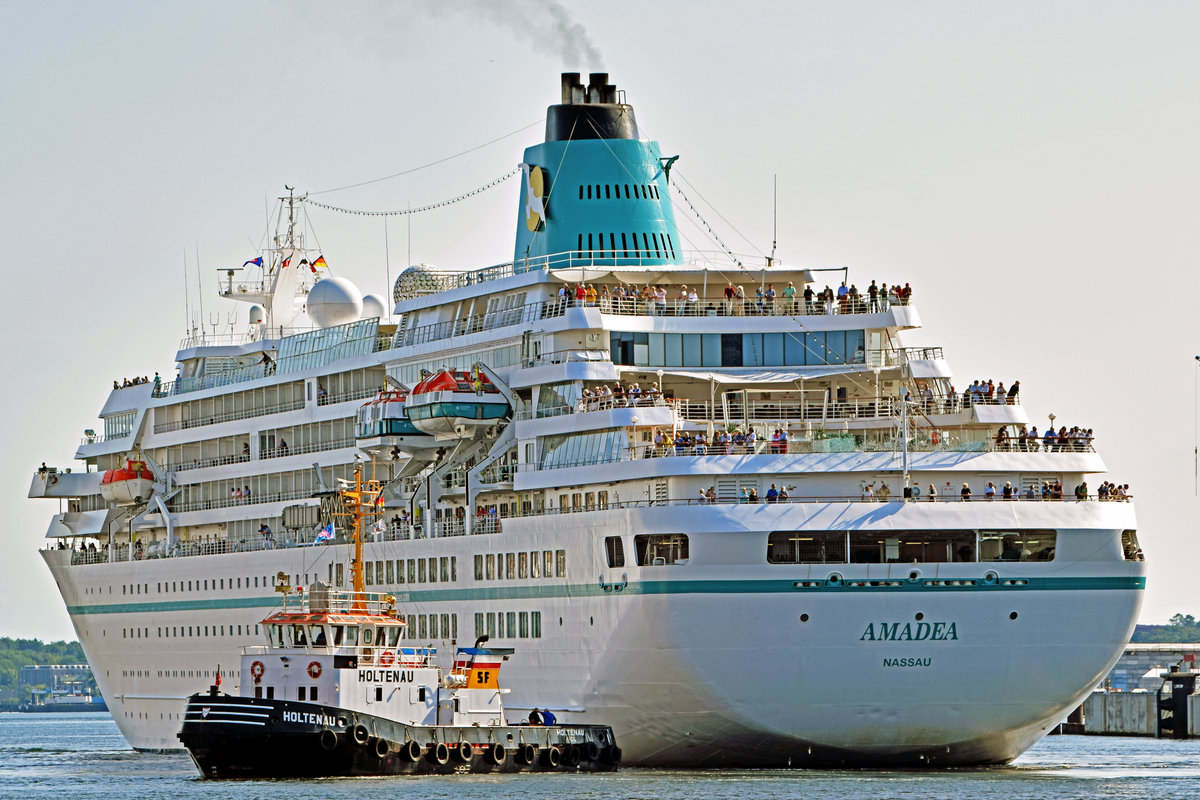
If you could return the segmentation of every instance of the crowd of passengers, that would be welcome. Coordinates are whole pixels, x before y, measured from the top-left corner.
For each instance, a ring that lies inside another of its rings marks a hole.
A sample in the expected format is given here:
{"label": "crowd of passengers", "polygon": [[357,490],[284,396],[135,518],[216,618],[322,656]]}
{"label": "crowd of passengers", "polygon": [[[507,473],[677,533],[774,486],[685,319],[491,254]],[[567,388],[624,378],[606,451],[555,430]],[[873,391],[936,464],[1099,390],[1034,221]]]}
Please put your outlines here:
{"label": "crowd of passengers", "polygon": [[1012,436],[1008,431],[1008,426],[999,427],[994,440],[995,449],[1001,451],[1024,452],[1067,452],[1084,452],[1092,450],[1094,435],[1092,428],[1085,429],[1076,425],[1070,428],[1063,426],[1056,432],[1053,427],[1048,427],[1043,434],[1039,434],[1036,426],[1027,427],[1021,424],[1019,432]]}
{"label": "crowd of passengers", "polygon": [[772,283],[761,284],[748,293],[744,286],[728,283],[720,296],[708,297],[696,286],[680,285],[678,292],[663,285],[646,285],[640,288],[633,284],[617,285],[612,290],[604,283],[598,292],[594,284],[577,283],[573,288],[564,284],[558,291],[558,300],[562,307],[599,307],[603,313],[634,314],[645,313],[654,316],[734,316],[788,314],[822,315],[881,312],[891,305],[909,305],[913,292],[910,284],[877,285],[873,280],[865,293],[843,281],[836,291],[828,286],[817,292],[808,284],[801,293],[791,281],[778,293]]}
{"label": "crowd of passengers", "polygon": [[[710,442],[704,432],[693,433],[686,431],[674,433],[670,431],[655,429],[653,435],[653,449],[650,454],[657,456],[686,455],[702,455],[753,454],[757,452],[759,444],[759,437],[753,429],[745,433],[739,428],[734,431],[715,431]],[[788,435],[786,429],[776,428],[766,443],[767,452],[784,454],[788,453]]]}
{"label": "crowd of passengers", "polygon": [[657,383],[650,384],[649,388],[643,390],[638,383],[631,383],[624,387],[619,381],[610,386],[605,384],[592,388],[585,388],[578,404],[578,411],[588,411],[603,410],[616,407],[621,408],[642,405],[656,405],[673,400],[671,396],[660,391]]}

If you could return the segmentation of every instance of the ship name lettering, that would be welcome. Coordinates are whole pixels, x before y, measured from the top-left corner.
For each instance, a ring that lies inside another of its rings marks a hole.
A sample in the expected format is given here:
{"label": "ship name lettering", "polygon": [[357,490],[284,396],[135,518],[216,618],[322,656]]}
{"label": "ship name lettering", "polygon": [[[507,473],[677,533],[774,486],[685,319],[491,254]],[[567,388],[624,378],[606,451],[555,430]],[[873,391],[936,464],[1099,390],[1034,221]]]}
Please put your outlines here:
{"label": "ship name lettering", "polygon": [[398,683],[413,682],[414,678],[414,674],[412,670],[386,670],[360,669],[358,672],[358,681],[365,683]]}
{"label": "ship name lettering", "polygon": [[931,665],[932,659],[927,657],[925,658],[883,658],[883,667],[926,667]]}
{"label": "ship name lettering", "polygon": [[282,720],[286,722],[317,725],[321,725],[327,727],[333,727],[337,724],[335,719],[320,713],[289,711],[282,711]]}
{"label": "ship name lettering", "polygon": [[956,622],[919,622],[915,623],[905,622],[881,622],[877,623],[869,623],[860,637],[859,641],[939,641],[958,640]]}

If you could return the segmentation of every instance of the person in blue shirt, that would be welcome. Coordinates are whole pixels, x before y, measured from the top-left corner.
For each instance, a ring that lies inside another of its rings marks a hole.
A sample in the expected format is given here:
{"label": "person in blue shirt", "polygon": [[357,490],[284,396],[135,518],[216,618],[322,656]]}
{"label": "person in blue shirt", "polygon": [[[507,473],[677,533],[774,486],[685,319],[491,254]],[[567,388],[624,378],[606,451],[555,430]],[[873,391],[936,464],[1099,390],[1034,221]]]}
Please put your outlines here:
{"label": "person in blue shirt", "polygon": [[547,708],[542,710],[541,715],[543,724],[549,726],[556,724],[556,716]]}

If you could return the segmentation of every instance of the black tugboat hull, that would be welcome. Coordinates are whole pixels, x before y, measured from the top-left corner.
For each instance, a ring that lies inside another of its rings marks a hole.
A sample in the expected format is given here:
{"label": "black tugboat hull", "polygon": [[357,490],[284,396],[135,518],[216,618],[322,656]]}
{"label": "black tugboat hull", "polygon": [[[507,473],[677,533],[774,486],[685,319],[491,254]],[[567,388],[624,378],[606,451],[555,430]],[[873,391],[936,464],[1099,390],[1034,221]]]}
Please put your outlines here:
{"label": "black tugboat hull", "polygon": [[211,779],[302,778],[421,774],[542,772],[547,771],[611,771],[617,769],[621,757],[610,727],[601,725],[509,726],[411,726],[367,714],[310,703],[204,694],[190,696],[179,737],[204,776]]}

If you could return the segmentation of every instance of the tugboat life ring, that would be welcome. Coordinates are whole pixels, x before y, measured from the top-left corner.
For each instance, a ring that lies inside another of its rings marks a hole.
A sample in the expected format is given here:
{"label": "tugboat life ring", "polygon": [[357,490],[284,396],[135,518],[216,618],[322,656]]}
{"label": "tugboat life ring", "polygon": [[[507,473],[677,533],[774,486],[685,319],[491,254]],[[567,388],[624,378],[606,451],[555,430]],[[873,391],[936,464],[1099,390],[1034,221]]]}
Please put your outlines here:
{"label": "tugboat life ring", "polygon": [[307,668],[307,672],[310,678],[315,679],[319,678],[322,672],[322,667],[320,663],[316,661],[312,661]]}
{"label": "tugboat life ring", "polygon": [[265,665],[260,661],[254,661],[251,666],[250,671],[253,678],[256,683],[262,678],[265,672]]}
{"label": "tugboat life ring", "polygon": [[395,655],[394,651],[388,650],[384,650],[380,653],[379,660],[380,667],[390,667],[395,661]]}

